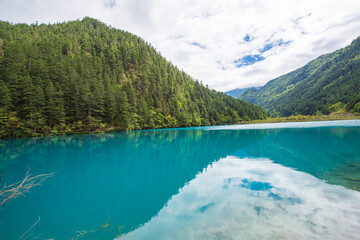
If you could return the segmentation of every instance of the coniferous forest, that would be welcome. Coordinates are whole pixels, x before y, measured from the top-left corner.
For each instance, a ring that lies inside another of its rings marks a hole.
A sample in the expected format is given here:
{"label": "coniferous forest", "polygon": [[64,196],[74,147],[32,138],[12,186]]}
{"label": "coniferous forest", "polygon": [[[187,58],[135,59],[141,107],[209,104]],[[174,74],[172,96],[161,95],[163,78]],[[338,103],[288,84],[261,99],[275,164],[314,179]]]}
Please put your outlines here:
{"label": "coniferous forest", "polygon": [[8,137],[31,136],[45,134],[61,134],[75,132],[86,132],[110,130],[129,130],[226,124],[232,124],[247,120],[266,118],[267,114],[259,107],[208,88],[167,61],[152,46],[133,34],[110,27],[94,19],[85,18],[81,21],[74,21],[51,25],[43,24],[39,25],[13,24],[0,21],[0,137]]}

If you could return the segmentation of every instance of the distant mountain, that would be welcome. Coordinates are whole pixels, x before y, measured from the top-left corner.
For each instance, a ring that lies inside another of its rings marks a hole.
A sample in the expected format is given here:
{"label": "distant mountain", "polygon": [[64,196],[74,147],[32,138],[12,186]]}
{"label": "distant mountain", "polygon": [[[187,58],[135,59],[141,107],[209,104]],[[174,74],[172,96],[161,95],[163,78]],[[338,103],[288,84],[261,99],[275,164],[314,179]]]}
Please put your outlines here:
{"label": "distant mountain", "polygon": [[80,21],[74,21],[55,24],[18,24],[14,25],[0,20],[0,137],[13,136],[27,136],[39,133],[49,134],[66,133],[76,131],[113,130],[128,130],[173,127],[183,127],[204,125],[231,124],[244,120],[266,118],[266,113],[259,107],[207,88],[167,61],[149,44],[142,39],[128,32],[112,28],[101,22],[87,17]]}
{"label": "distant mountain", "polygon": [[343,107],[347,110],[351,110],[355,108],[357,112],[360,108],[360,36],[348,46],[344,48],[322,56],[312,61],[303,67],[275,79],[269,82],[263,87],[259,89],[250,89],[243,93],[240,97],[242,99],[260,106],[265,110],[269,111],[273,115],[278,115],[287,116],[299,113],[299,114],[312,115],[318,111],[327,114],[334,109]]}
{"label": "distant mountain", "polygon": [[258,89],[262,87],[260,85],[259,87],[255,87],[243,88],[238,88],[225,92],[224,93],[232,97],[236,98],[243,94],[246,90],[251,89]]}

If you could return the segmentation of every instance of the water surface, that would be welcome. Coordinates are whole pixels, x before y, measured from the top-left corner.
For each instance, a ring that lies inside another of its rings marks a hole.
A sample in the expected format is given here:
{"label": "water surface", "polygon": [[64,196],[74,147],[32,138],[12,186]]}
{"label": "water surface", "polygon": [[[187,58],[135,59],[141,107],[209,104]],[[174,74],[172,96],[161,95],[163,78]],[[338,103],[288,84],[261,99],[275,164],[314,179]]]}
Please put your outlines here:
{"label": "water surface", "polygon": [[[0,172],[3,184],[20,180],[29,168],[33,174],[54,172],[54,176],[22,197],[9,202],[0,209],[0,239],[17,239],[41,216],[41,221],[28,233],[40,239],[73,239],[79,230],[96,231],[86,235],[87,239],[114,239],[118,234],[121,225],[121,233],[127,233],[119,239],[342,239],[357,239],[360,233],[360,121],[337,121],[330,122],[266,124],[207,127],[103,134],[2,140],[0,144]],[[100,228],[105,222],[110,223],[108,227]]]}

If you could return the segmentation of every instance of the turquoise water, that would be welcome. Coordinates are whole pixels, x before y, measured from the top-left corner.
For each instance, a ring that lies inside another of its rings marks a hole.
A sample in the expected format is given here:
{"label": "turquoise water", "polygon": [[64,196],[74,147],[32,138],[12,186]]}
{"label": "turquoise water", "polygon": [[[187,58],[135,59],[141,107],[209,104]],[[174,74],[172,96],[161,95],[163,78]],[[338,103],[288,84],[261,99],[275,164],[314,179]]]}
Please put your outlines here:
{"label": "turquoise water", "polygon": [[[27,239],[76,239],[77,231],[83,230],[89,232],[83,239],[292,239],[360,239],[360,121],[348,121],[268,124],[207,127],[103,134],[0,140],[0,164],[1,184],[19,182],[29,168],[33,175],[54,172],[53,176],[21,197],[6,203],[0,210],[0,239],[17,239],[40,218],[40,222],[29,231]],[[121,232],[127,234],[118,237],[119,227]]]}

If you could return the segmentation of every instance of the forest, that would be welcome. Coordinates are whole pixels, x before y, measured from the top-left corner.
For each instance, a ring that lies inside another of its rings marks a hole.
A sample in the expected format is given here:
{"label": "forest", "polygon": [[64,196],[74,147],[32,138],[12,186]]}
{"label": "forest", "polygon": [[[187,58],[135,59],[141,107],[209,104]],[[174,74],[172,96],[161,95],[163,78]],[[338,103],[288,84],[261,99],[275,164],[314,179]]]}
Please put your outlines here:
{"label": "forest", "polygon": [[305,66],[294,71],[279,77],[269,82],[264,86],[259,89],[250,89],[241,95],[239,98],[258,105],[268,112],[273,116],[287,116],[299,114],[306,115],[323,114],[327,115],[335,111],[340,110],[360,114],[360,36],[351,43],[351,44],[344,48],[328,54],[323,55],[305,65]]}
{"label": "forest", "polygon": [[77,132],[126,131],[131,130],[229,124],[233,124],[256,119],[265,119],[268,115],[259,107],[210,89],[175,66],[159,54],[156,49],[142,39],[128,32],[113,28],[95,19],[86,17],[82,20],[53,24],[16,24],[0,21],[0,137],[15,137],[66,134]]}

